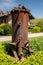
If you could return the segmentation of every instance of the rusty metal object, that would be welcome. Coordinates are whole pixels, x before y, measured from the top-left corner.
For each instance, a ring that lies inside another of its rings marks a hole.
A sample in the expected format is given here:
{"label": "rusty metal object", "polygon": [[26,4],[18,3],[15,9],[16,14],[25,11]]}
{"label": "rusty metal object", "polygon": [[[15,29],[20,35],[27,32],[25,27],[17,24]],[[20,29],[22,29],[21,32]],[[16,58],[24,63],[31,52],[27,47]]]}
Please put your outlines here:
{"label": "rusty metal object", "polygon": [[[29,13],[28,15],[29,11],[28,10],[20,9],[14,9],[12,12],[12,34],[13,32],[12,37],[12,42],[18,43],[21,39],[22,44],[23,43],[27,43],[26,42],[28,38],[28,26],[29,16],[28,18]],[[20,46],[25,46],[23,44]]]}
{"label": "rusty metal object", "polygon": [[27,44],[28,38],[28,23],[30,20],[30,16],[32,19],[30,12],[30,10],[29,10],[24,7],[21,8],[15,8],[11,11],[12,19],[12,41],[13,45],[15,45],[18,49],[18,55],[19,57],[23,55],[22,48],[24,48],[30,52],[31,52],[29,49],[29,44],[27,49],[25,46]]}

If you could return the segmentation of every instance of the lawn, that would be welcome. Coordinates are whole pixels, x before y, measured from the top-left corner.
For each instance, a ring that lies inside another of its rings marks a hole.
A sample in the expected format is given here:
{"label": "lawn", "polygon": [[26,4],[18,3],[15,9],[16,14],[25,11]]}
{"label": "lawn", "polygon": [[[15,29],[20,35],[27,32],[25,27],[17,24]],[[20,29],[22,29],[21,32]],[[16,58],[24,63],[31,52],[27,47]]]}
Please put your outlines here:
{"label": "lawn", "polygon": [[[30,38],[29,41],[31,47],[34,51],[34,52],[31,56],[27,54],[28,53],[26,52],[24,53],[28,55],[26,56],[26,60],[25,61],[21,63],[20,61],[12,60],[11,56],[7,55],[7,51],[6,50],[10,47],[5,43],[7,42],[0,43],[0,65],[43,65],[43,37],[39,37],[35,38]],[[4,43],[4,44],[3,45],[3,43]]]}

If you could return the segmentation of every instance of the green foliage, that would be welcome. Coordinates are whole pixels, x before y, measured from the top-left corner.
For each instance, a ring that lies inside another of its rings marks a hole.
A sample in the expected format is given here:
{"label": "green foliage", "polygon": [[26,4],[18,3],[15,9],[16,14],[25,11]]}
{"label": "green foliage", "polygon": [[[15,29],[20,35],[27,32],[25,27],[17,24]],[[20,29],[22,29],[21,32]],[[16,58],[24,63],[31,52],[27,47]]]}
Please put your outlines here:
{"label": "green foliage", "polygon": [[8,55],[7,55],[4,53],[1,54],[0,52],[0,65],[20,65],[20,63],[15,60],[14,61],[10,59],[13,59]]}
{"label": "green foliage", "polygon": [[[43,18],[41,19],[35,19],[30,21],[31,25],[30,26],[29,32],[43,32]],[[32,26],[32,30],[31,28]]]}
{"label": "green foliage", "polygon": [[41,28],[37,26],[33,27],[33,32],[40,32]]}
{"label": "green foliage", "polygon": [[28,28],[28,31],[33,33],[38,32],[42,31],[41,30],[41,27],[35,26],[33,28],[32,26],[29,30]]}
{"label": "green foliage", "polygon": [[33,49],[35,50],[33,51],[42,51],[43,49],[43,37],[36,37],[38,38],[33,38],[29,39],[30,45],[32,48]]}
{"label": "green foliage", "polygon": [[41,31],[43,31],[43,20],[40,20],[37,25],[41,28]]}
{"label": "green foliage", "polygon": [[[5,46],[7,44],[1,43],[0,44],[0,65],[20,65],[19,61],[15,60],[12,59],[11,56],[7,55],[6,49]],[[8,48],[7,47],[7,49],[8,49]]]}
{"label": "green foliage", "polygon": [[14,60],[12,60],[11,56],[7,55],[6,49],[7,51],[8,49],[10,46],[9,46],[4,42],[5,43],[0,43],[0,65],[43,65],[43,37],[38,37],[36,38],[30,38],[29,40],[31,48],[34,50],[34,54],[33,54],[29,56],[27,56],[26,60],[23,62],[22,63],[18,61]]}
{"label": "green foliage", "polygon": [[35,54],[28,57],[27,58],[22,64],[23,65],[43,65],[43,51],[39,51],[35,53]]}
{"label": "green foliage", "polygon": [[4,23],[0,25],[0,35],[11,35],[12,31],[12,29],[11,25],[9,25]]}

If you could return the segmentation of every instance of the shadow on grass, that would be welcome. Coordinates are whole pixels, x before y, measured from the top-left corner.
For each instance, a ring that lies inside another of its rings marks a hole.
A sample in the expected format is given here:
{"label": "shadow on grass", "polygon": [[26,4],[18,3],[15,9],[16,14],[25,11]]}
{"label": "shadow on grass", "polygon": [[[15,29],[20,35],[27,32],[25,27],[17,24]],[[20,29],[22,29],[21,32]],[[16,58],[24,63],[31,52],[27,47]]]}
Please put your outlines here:
{"label": "shadow on grass", "polygon": [[[12,49],[16,51],[18,55],[18,48],[13,45],[9,43],[4,42],[4,43],[1,44],[5,47],[4,48],[5,52],[9,55],[13,57],[14,57],[14,55],[12,51]],[[27,50],[23,49],[23,52],[25,57],[29,56],[29,54]]]}

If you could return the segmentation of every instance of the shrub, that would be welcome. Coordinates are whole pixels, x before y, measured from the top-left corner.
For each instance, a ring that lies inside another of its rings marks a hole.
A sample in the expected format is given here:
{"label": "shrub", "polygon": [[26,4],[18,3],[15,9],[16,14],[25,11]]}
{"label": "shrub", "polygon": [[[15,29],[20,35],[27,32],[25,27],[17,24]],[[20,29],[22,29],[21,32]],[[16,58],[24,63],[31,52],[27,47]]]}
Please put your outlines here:
{"label": "shrub", "polygon": [[34,27],[33,28],[33,32],[40,32],[41,30],[41,28],[37,26],[36,26]]}
{"label": "shrub", "polygon": [[0,25],[0,35],[11,35],[12,31],[12,26],[4,23]]}
{"label": "shrub", "polygon": [[0,30],[0,35],[4,35],[4,31],[1,27]]}
{"label": "shrub", "polygon": [[[39,18],[41,19],[35,19],[30,21],[31,25],[30,27],[34,27],[32,28],[37,27],[36,26],[41,28],[40,32],[43,32],[43,18]],[[30,29],[30,31],[33,31],[33,29]],[[39,32],[38,30],[37,32]],[[36,29],[37,28],[35,28],[35,29]]]}
{"label": "shrub", "polygon": [[36,32],[40,32],[41,30],[41,28],[37,26],[33,26],[35,27],[31,27],[29,30],[29,32],[35,33]]}
{"label": "shrub", "polygon": [[7,45],[2,43],[2,45],[0,42],[0,65],[20,65],[19,61],[13,60],[13,58],[11,56],[7,55],[7,54],[6,50],[5,45]]}
{"label": "shrub", "polygon": [[23,65],[43,65],[43,51],[39,51],[35,53],[35,54],[28,57],[27,58],[22,64]]}
{"label": "shrub", "polygon": [[[0,65],[43,65],[43,37],[39,37],[37,38],[30,38],[29,40],[31,48],[34,50],[34,54],[33,54],[29,56],[27,56],[26,60],[23,62],[22,63],[18,61],[14,60],[12,60],[12,57],[8,55],[7,54],[6,50],[8,50],[9,46],[4,42],[5,43],[0,43]],[[24,50],[24,52],[25,52],[25,51]]]}
{"label": "shrub", "polygon": [[41,28],[41,32],[43,32],[43,21],[39,21],[37,25]]}

